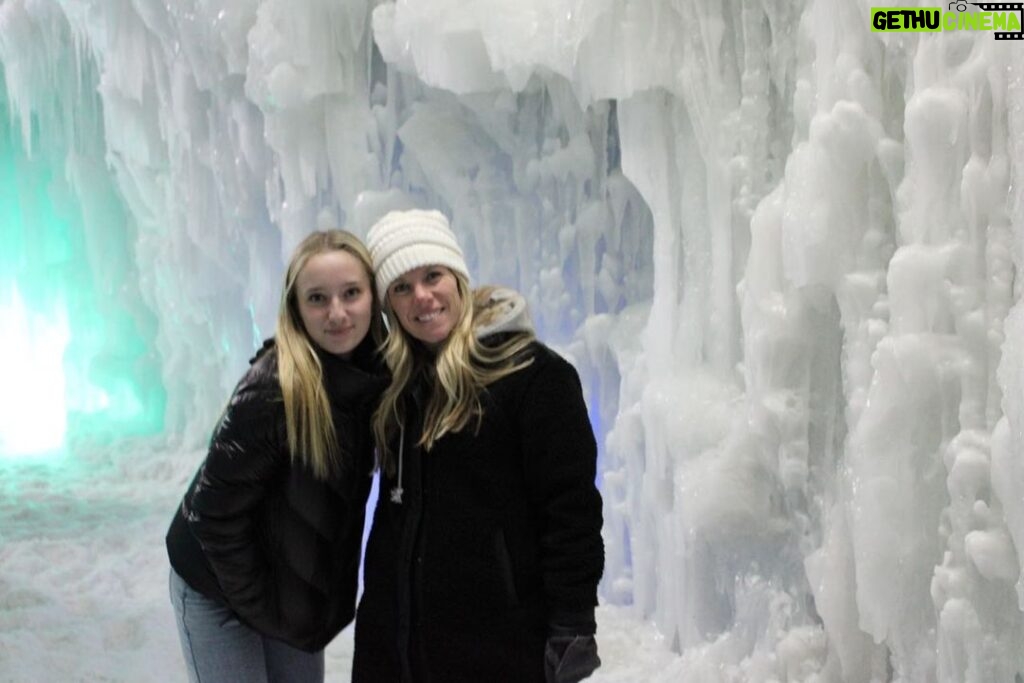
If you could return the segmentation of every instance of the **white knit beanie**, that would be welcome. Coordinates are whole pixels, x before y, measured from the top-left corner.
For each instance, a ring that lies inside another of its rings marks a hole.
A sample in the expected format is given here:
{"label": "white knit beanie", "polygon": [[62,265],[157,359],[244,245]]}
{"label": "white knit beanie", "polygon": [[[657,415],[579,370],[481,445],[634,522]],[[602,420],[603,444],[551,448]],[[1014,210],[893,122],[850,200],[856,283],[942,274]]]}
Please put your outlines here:
{"label": "white knit beanie", "polygon": [[367,236],[367,246],[370,252],[379,296],[382,304],[386,302],[386,294],[389,286],[400,276],[414,269],[429,265],[440,265],[462,274],[468,279],[469,273],[461,250],[445,216],[437,210],[390,211],[372,226]]}

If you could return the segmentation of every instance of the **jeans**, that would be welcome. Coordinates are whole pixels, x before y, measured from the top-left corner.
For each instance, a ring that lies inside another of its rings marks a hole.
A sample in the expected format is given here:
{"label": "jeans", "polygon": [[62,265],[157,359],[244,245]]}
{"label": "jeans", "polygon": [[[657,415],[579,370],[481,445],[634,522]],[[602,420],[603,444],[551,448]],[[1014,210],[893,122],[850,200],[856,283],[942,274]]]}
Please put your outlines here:
{"label": "jeans", "polygon": [[171,602],[174,608],[182,648],[191,683],[323,683],[325,674],[323,651],[311,654],[265,636],[240,622],[230,609],[194,590],[172,569],[169,581]]}

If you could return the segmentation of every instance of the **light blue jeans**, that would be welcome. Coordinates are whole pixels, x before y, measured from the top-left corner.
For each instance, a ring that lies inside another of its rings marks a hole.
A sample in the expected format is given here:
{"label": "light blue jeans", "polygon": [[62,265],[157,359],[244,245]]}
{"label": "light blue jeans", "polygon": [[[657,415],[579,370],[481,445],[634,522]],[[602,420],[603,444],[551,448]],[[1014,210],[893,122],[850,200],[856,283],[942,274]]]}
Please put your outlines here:
{"label": "light blue jeans", "polygon": [[323,651],[311,654],[262,635],[240,622],[230,609],[193,590],[172,568],[169,581],[170,597],[175,613],[182,648],[191,683],[323,683],[325,674]]}

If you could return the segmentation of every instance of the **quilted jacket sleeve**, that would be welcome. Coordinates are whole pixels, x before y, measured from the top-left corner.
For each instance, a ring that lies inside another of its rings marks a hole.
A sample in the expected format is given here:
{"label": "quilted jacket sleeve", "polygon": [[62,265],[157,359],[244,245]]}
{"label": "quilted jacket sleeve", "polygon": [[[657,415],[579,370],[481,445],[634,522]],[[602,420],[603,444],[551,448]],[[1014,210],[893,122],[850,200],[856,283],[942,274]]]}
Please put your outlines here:
{"label": "quilted jacket sleeve", "polygon": [[229,605],[243,620],[264,633],[274,634],[278,618],[270,567],[259,542],[254,511],[265,499],[268,487],[289,463],[283,435],[283,408],[276,387],[267,382],[247,382],[248,375],[240,383],[214,432],[206,460],[185,500],[185,513],[191,532],[199,541]]}
{"label": "quilted jacket sleeve", "polygon": [[533,366],[524,370],[534,375],[521,404],[524,455],[534,506],[541,514],[540,550],[545,594],[551,621],[589,616],[585,621],[592,621],[593,608],[597,603],[597,585],[603,572],[604,548],[600,533],[602,526],[602,502],[595,484],[596,468],[596,444],[576,371],[568,362],[545,348],[536,356]]}

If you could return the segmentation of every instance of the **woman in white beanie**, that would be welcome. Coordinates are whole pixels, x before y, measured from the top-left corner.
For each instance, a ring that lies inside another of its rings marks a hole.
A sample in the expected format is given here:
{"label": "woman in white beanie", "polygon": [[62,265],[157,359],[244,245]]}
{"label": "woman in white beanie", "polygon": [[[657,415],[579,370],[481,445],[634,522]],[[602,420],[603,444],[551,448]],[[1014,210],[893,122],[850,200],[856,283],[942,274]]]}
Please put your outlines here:
{"label": "woman in white beanie", "polygon": [[595,638],[596,589],[603,570],[601,498],[595,486],[596,447],[577,374],[570,364],[535,339],[520,296],[508,290],[487,289],[473,302],[465,259],[445,217],[437,211],[391,212],[374,225],[366,238],[390,332],[383,354],[393,377],[373,421],[382,473],[381,488],[365,558],[365,589],[357,614],[352,681],[359,683],[502,683],[572,683],[586,677],[600,664]]}

